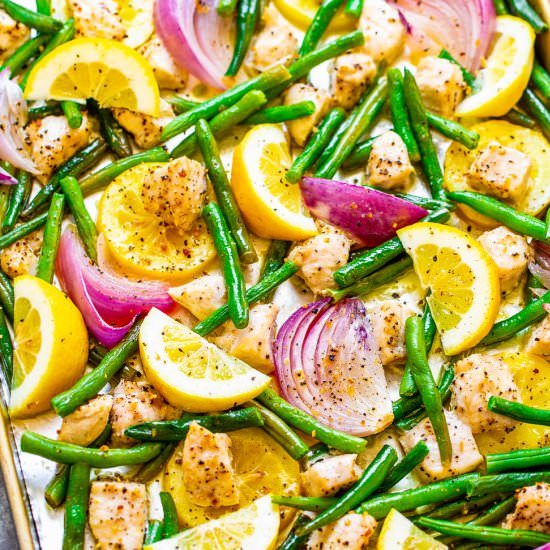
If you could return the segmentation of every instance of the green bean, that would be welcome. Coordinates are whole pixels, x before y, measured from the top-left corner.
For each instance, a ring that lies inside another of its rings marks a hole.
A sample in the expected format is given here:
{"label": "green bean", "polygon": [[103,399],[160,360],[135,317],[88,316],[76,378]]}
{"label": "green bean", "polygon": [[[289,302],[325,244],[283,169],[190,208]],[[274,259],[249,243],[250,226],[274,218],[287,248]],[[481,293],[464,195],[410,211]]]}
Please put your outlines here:
{"label": "green bean", "polygon": [[323,497],[283,496],[274,495],[272,498],[273,503],[283,506],[291,507],[302,510],[316,512],[320,512],[324,511],[338,503],[340,499],[336,497]]}
{"label": "green bean", "polygon": [[51,0],[36,0],[36,11],[39,13],[46,15],[51,15]]}
{"label": "green bean", "polygon": [[367,163],[374,143],[378,136],[374,136],[365,140],[361,142],[357,145],[343,164],[343,168],[349,169],[357,167],[363,165]]}
{"label": "green bean", "polygon": [[486,455],[486,470],[488,474],[498,473],[513,470],[523,470],[531,468],[544,467],[550,465],[550,447],[530,449],[524,449],[502,453],[490,454]]}
{"label": "green bean", "polygon": [[527,88],[522,97],[522,104],[537,122],[547,139],[550,139],[550,112],[546,105],[531,88]]}
{"label": "green bean", "polygon": [[[342,137],[346,132],[348,130],[356,115],[363,100],[365,100],[366,94],[364,94],[359,101],[348,114],[344,121],[339,125],[321,154],[316,163],[317,166],[324,166],[329,160]],[[364,141],[358,144],[356,148],[360,147],[361,143],[364,143]],[[346,163],[348,159],[345,160],[344,163]]]}
{"label": "green bean", "polygon": [[511,123],[529,128],[536,128],[536,121],[532,118],[523,112],[513,107],[503,118]]}
{"label": "green bean", "polygon": [[13,286],[11,281],[4,272],[0,269],[0,305],[4,311],[4,312],[10,323],[13,323],[14,315],[14,291]]}
{"label": "green bean", "polygon": [[64,212],[65,200],[64,194],[54,193],[50,206],[45,226],[42,246],[37,266],[37,276],[47,282],[52,284],[55,268],[55,262],[60,238]]}
{"label": "green bean", "polygon": [[512,13],[528,22],[533,28],[537,34],[541,33],[548,30],[548,26],[544,20],[539,15],[527,0],[508,0],[508,4]]}
{"label": "green bean", "polygon": [[42,46],[46,44],[49,39],[49,35],[39,35],[23,43],[3,64],[0,69],[1,70],[9,67],[10,73],[10,77],[12,78],[18,75],[26,64],[39,53]]}
{"label": "green bean", "polygon": [[12,387],[13,371],[13,346],[5,315],[3,308],[0,307],[0,362],[4,378],[8,387]]}
{"label": "green bean", "polygon": [[496,503],[487,510],[487,511],[468,523],[475,525],[493,525],[503,520],[507,514],[513,510],[517,501],[513,495],[503,500]]}
{"label": "green bean", "polygon": [[488,409],[493,412],[525,423],[530,424],[546,426],[550,426],[550,410],[547,410],[533,407],[514,401],[510,401],[497,396],[490,396],[488,403]]}
{"label": "green bean", "polygon": [[190,427],[191,423],[195,422],[213,432],[227,432],[249,427],[262,427],[264,423],[261,413],[254,406],[213,415],[199,415],[186,413],[178,420],[148,422],[131,426],[124,431],[127,436],[138,440],[151,442],[166,441],[177,441],[185,439]]}
{"label": "green bean", "polygon": [[239,0],[237,6],[236,33],[236,37],[233,55],[225,75],[231,77],[235,76],[241,67],[251,43],[255,28],[259,22],[261,7],[260,0]]}
{"label": "green bean", "polygon": [[8,232],[12,230],[18,220],[25,205],[30,195],[32,188],[32,179],[29,173],[20,170],[18,173],[18,183],[11,188],[9,198],[8,206],[2,222],[2,232]]}
{"label": "green bean", "polygon": [[148,523],[148,527],[144,542],[144,545],[152,544],[161,540],[162,538],[163,522],[159,520],[150,520]]}
{"label": "green bean", "polygon": [[330,450],[329,450],[328,446],[323,443],[318,443],[309,448],[307,454],[303,457],[305,465],[310,465],[316,462],[325,458],[329,455]]}
{"label": "green bean", "polygon": [[57,395],[50,401],[53,408],[58,415],[63,417],[68,415],[81,405],[97,395],[100,391],[123,366],[127,359],[137,351],[138,347],[138,336],[141,325],[141,321],[137,321],[132,328],[120,342],[108,352],[98,366],[92,371],[85,375],[71,388]]}
{"label": "green bean", "polygon": [[299,49],[299,56],[303,56],[309,53],[315,49],[337,12],[345,0],[323,0],[316,12],[305,34],[301,45]]}
{"label": "green bean", "polygon": [[6,233],[0,237],[0,249],[5,248],[43,226],[45,224],[48,214],[47,212],[46,212],[36,217],[14,227],[10,232]]}
{"label": "green bean", "polygon": [[60,104],[63,111],[68,122],[70,128],[77,129],[81,127],[83,121],[83,117],[80,105],[73,101],[62,101]]}
{"label": "green bean", "polygon": [[[247,290],[246,296],[248,304],[251,305],[261,300],[267,296],[281,284],[292,276],[296,274],[299,268],[293,262],[285,262],[277,271],[265,277],[257,284]],[[229,319],[229,309],[227,303],[195,326],[193,331],[202,336],[205,336],[220,326]]]}
{"label": "green bean", "polygon": [[508,8],[506,4],[506,0],[493,0],[493,4],[497,15],[508,15],[509,13]]}
{"label": "green bean", "polygon": [[63,192],[68,205],[74,218],[80,238],[82,239],[85,249],[89,257],[95,262],[97,259],[97,239],[98,235],[96,226],[94,221],[86,208],[83,195],[76,178],[70,176],[60,180],[60,186]]}
{"label": "green bean", "polygon": [[538,482],[550,482],[550,472],[545,471],[543,472],[518,472],[502,474],[480,476],[479,478],[473,479],[468,483],[468,496],[476,496],[488,494],[492,494],[496,492],[512,492],[517,489],[534,484]]}
{"label": "green bean", "polygon": [[[405,252],[404,248],[397,236],[384,243],[365,252],[344,266],[340,268],[333,274],[333,278],[340,287],[344,287],[352,285],[361,279],[383,267],[391,261]],[[449,212],[445,209],[441,209],[430,213],[420,221],[443,223],[449,218]]]}
{"label": "green bean", "polygon": [[291,243],[288,241],[272,240],[267,253],[261,272],[261,278],[269,276],[274,273],[284,265],[284,260],[288,253]]}
{"label": "green bean", "polygon": [[43,118],[47,116],[57,116],[63,114],[63,112],[59,103],[55,103],[51,102],[51,103],[41,106],[28,109],[28,120],[31,121]]}
{"label": "green bean", "polygon": [[442,49],[438,56],[438,57],[446,60],[458,66],[461,70],[464,81],[471,89],[475,88],[476,77],[469,71],[459,62],[453,57],[451,53],[444,49]]}
{"label": "green bean", "polygon": [[380,492],[385,492],[390,490],[409,474],[418,466],[420,465],[429,453],[429,449],[424,441],[419,441],[405,456],[405,457],[394,466],[378,490]]}
{"label": "green bean", "polygon": [[446,137],[460,143],[469,149],[474,149],[478,146],[480,139],[479,133],[469,130],[457,122],[426,111],[426,115],[429,125]]}
{"label": "green bean", "polygon": [[432,196],[439,200],[445,200],[446,196],[443,188],[444,180],[443,173],[438,158],[436,149],[433,143],[425,107],[423,105],[419,89],[414,77],[411,72],[405,69],[404,74],[404,84],[405,100],[411,121],[412,126],[421,154],[421,162],[423,170],[432,192]]}
{"label": "green bean", "polygon": [[298,517],[293,526],[293,528],[288,534],[283,542],[278,546],[277,550],[301,550],[304,546],[307,541],[308,536],[297,536],[295,532],[295,528],[299,527],[306,524],[310,519],[306,514],[302,514],[298,516]]}
{"label": "green bean", "polygon": [[399,135],[405,144],[410,158],[412,161],[416,162],[420,160],[420,152],[411,125],[404,97],[404,86],[402,72],[397,68],[393,68],[388,71],[388,80],[390,88],[390,107],[391,117],[395,130]]}
{"label": "green bean", "polygon": [[550,100],[550,75],[542,65],[535,59],[531,76],[531,80],[536,87],[546,100]]}
{"label": "green bean", "polygon": [[62,27],[62,23],[48,15],[44,15],[28,9],[10,0],[0,0],[0,7],[13,19],[23,24],[28,27],[35,29],[41,33],[50,34],[57,32]]}
{"label": "green bean", "polygon": [[333,448],[346,453],[359,453],[366,448],[366,442],[364,439],[341,432],[325,426],[316,419],[303,411],[292,406],[282,398],[275,392],[269,388],[255,398],[273,412],[286,423],[303,432],[313,436],[320,441]]}
{"label": "green bean", "polygon": [[294,104],[269,107],[263,109],[244,120],[244,124],[255,125],[270,123],[280,123],[300,118],[311,115],[315,112],[316,107],[314,101],[302,101]]}
{"label": "green bean", "polygon": [[193,100],[179,96],[170,96],[165,100],[172,105],[176,113],[179,114],[186,112],[201,105],[203,102]]}
{"label": "green bean", "polygon": [[65,510],[64,533],[62,546],[63,550],[80,550],[84,549],[85,537],[86,521],[90,488],[90,474],[91,470],[90,465],[83,463],[75,463],[70,469]]}
{"label": "green bean", "polygon": [[438,506],[435,510],[428,513],[427,516],[434,519],[449,519],[458,516],[463,516],[484,508],[488,505],[493,503],[500,496],[492,494],[470,499],[464,499],[441,506]]}
{"label": "green bean", "polygon": [[347,0],[346,6],[344,12],[348,15],[357,19],[361,16],[363,9],[364,0]]}
{"label": "green bean", "polygon": [[129,157],[132,153],[132,147],[128,135],[115,118],[110,109],[100,107],[96,100],[92,99],[88,99],[87,104],[90,109],[99,121],[101,134],[107,143],[112,152],[119,158]]}
{"label": "green bean", "polygon": [[167,443],[160,454],[149,462],[143,465],[135,476],[134,481],[142,483],[147,483],[159,475],[168,460],[176,448],[176,443]]}
{"label": "green bean", "polygon": [[163,521],[162,538],[169,538],[176,534],[179,530],[178,520],[176,507],[172,495],[168,492],[161,491],[159,495],[163,511],[164,517]]}

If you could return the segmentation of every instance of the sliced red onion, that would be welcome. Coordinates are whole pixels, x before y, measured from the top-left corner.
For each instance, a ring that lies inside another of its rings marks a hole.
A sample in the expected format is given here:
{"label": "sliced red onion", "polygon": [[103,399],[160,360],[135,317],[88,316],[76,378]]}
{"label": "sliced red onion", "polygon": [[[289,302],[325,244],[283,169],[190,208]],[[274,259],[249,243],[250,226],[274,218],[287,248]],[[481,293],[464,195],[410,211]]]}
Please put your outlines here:
{"label": "sliced red onion", "polygon": [[185,69],[206,84],[217,89],[224,89],[228,86],[224,83],[223,76],[229,64],[231,53],[232,35],[232,22],[219,16],[216,10],[216,0],[157,0],[155,7],[155,28],[162,41],[178,65]]}
{"label": "sliced red onion", "polygon": [[17,184],[17,179],[10,174],[0,166],[0,183],[8,185]]}
{"label": "sliced red onion", "polygon": [[314,216],[341,229],[360,245],[367,247],[374,247],[395,236],[398,229],[414,223],[426,216],[428,212],[424,209],[392,195],[366,187],[333,180],[329,180],[305,177],[300,184],[304,202]]}
{"label": "sliced red onion", "polygon": [[550,550],[550,543],[546,543],[545,545],[538,547],[534,550]]}
{"label": "sliced red onion", "polygon": [[354,435],[365,436],[380,432],[392,422],[393,416],[384,373],[380,359],[374,345],[370,324],[363,303],[357,299],[345,299],[333,305],[331,298],[324,298],[299,309],[282,325],[276,339],[274,356],[278,381],[284,397],[295,406],[309,413],[325,425]]}
{"label": "sliced red onion", "polygon": [[550,246],[543,243],[543,242],[534,240],[533,245],[535,252],[535,256],[534,261],[529,264],[529,271],[540,280],[546,289],[550,289]]}

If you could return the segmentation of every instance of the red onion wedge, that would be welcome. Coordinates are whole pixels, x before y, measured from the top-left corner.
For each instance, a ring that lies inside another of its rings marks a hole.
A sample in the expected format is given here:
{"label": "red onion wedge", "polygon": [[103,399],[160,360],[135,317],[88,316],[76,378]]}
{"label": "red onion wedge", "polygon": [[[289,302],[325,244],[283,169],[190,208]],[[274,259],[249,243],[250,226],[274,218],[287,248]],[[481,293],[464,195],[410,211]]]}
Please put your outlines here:
{"label": "red onion wedge", "polygon": [[331,298],[324,298],[299,309],[283,324],[277,336],[275,346],[275,361],[277,378],[284,397],[295,406],[307,412],[329,427],[357,436],[365,436],[378,433],[392,423],[393,417],[391,402],[382,365],[375,347],[370,325],[363,303],[357,299],[346,299],[333,305]]}
{"label": "red onion wedge", "polygon": [[0,166],[0,184],[6,184],[8,185],[17,184],[17,179],[15,178]]}
{"label": "red onion wedge", "polygon": [[539,279],[546,289],[550,289],[550,246],[540,241],[534,240],[532,244],[535,252],[534,261],[529,264],[529,270],[533,275]]}
{"label": "red onion wedge", "polygon": [[402,199],[380,191],[365,187],[333,180],[327,180],[307,177],[302,179],[300,184],[304,202],[314,216],[341,229],[360,246],[373,247],[382,243],[395,236],[398,229],[414,223],[426,216],[428,212],[420,207]]}

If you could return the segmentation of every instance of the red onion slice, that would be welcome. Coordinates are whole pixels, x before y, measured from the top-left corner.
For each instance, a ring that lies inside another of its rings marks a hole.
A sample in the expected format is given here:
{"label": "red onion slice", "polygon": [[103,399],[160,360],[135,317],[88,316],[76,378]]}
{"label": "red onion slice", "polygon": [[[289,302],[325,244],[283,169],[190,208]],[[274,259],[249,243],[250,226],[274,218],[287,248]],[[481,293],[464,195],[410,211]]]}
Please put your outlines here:
{"label": "red onion slice", "polygon": [[0,166],[0,183],[8,185],[18,184],[17,179],[10,174]]}
{"label": "red onion slice", "polygon": [[550,289],[550,247],[542,242],[534,240],[533,245],[535,252],[535,256],[534,261],[529,264],[529,271],[540,280],[546,289]]}

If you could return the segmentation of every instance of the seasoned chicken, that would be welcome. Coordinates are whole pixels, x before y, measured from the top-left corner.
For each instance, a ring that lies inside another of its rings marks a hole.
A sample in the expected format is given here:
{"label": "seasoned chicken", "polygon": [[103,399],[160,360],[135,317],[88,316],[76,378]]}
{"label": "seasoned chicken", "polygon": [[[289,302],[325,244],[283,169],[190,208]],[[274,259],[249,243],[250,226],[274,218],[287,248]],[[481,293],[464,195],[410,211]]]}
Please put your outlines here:
{"label": "seasoned chicken", "polygon": [[34,275],[35,273],[43,240],[43,232],[40,230],[32,233],[1,250],[0,255],[0,266],[3,272],[11,278],[28,274]]}
{"label": "seasoned chicken", "polygon": [[226,303],[227,292],[224,277],[220,274],[206,274],[180,286],[171,288],[169,291],[170,296],[178,303],[190,311],[197,319],[202,320]]}
{"label": "seasoned chicken", "polygon": [[100,550],[114,549],[129,550],[138,550],[142,548],[145,531],[147,515],[147,503],[146,486],[140,483],[105,481],[94,481],[91,485],[89,504],[89,525],[97,543],[96,547]]}
{"label": "seasoned chicken", "polygon": [[362,472],[360,467],[356,464],[357,454],[345,454],[343,455],[331,456],[315,463],[309,467],[301,475],[302,486],[307,496],[317,497],[334,495],[341,490],[349,487],[355,483],[359,478]]}
{"label": "seasoned chicken", "polygon": [[386,190],[397,188],[406,188],[410,181],[410,177],[414,172],[414,168],[410,161],[406,147],[403,141],[399,135],[393,131],[387,131],[375,139],[369,157],[368,164],[369,184],[376,187]]}
{"label": "seasoned chicken", "polygon": [[26,127],[27,136],[26,141],[29,147],[32,159],[36,167],[40,172],[38,178],[42,183],[46,183],[54,171],[78,151],[89,143],[92,133],[92,128],[88,118],[85,114],[80,128],[74,129],[70,127],[65,116],[50,116],[32,121]]}
{"label": "seasoned chicken", "polygon": [[546,316],[539,324],[535,326],[531,333],[529,340],[526,346],[525,351],[543,356],[550,355],[550,317]]}
{"label": "seasoned chicken", "polygon": [[207,188],[206,171],[203,164],[185,157],[180,157],[154,170],[148,180],[142,184],[142,196],[145,207],[148,211],[157,215],[167,225],[175,228],[182,234],[188,231],[199,217],[205,202]]}
{"label": "seasoned chicken", "polygon": [[424,104],[428,110],[437,112],[444,116],[452,116],[458,105],[464,98],[466,87],[460,67],[448,60],[432,56],[428,56],[422,58],[417,67],[416,78]]}
{"label": "seasoned chicken", "polygon": [[215,434],[193,421],[186,437],[183,452],[183,478],[191,502],[200,506],[206,506],[217,507],[233,505],[239,503],[239,494],[235,480],[231,451],[231,440],[228,435],[220,433]]}
{"label": "seasoned chicken", "polygon": [[449,430],[452,447],[452,458],[450,467],[444,467],[441,462],[439,450],[433,428],[429,419],[425,419],[401,436],[400,440],[406,452],[410,451],[419,441],[424,441],[429,449],[429,454],[418,468],[420,473],[430,482],[436,480],[469,472],[475,469],[483,460],[469,425],[465,424],[454,412],[445,411],[445,416]]}
{"label": "seasoned chicken", "polygon": [[531,160],[527,155],[517,149],[503,146],[495,140],[478,153],[468,172],[468,181],[473,188],[483,193],[505,200],[519,200],[525,192],[531,167]]}
{"label": "seasoned chicken", "polygon": [[491,230],[483,233],[478,239],[479,242],[494,261],[497,267],[500,281],[501,292],[506,293],[514,289],[519,283],[525,273],[533,255],[532,250],[524,237],[514,232],[503,226]]}
{"label": "seasoned chicken", "polygon": [[285,96],[284,104],[289,105],[304,101],[311,101],[315,103],[316,107],[315,112],[311,115],[287,122],[286,124],[292,138],[299,146],[303,146],[316,126],[323,118],[328,111],[331,103],[330,96],[324,91],[317,89],[310,85],[306,84],[295,84],[288,89]]}
{"label": "seasoned chicken", "polygon": [[63,419],[58,438],[61,441],[83,446],[88,446],[98,438],[104,430],[108,422],[113,404],[113,397],[110,395],[100,395],[81,406]]}
{"label": "seasoned chicken", "polygon": [[0,8],[0,61],[4,61],[6,59],[21,45],[29,38],[29,29],[21,23],[14,20],[4,11]]}
{"label": "seasoned chicken", "polygon": [[345,109],[348,109],[354,106],[373,79],[376,73],[376,66],[373,60],[368,54],[360,52],[350,52],[336,58],[334,68],[332,94],[336,103]]}
{"label": "seasoned chicken", "polygon": [[368,543],[376,528],[377,523],[375,519],[367,513],[359,514],[353,512],[349,512],[336,521],[318,530],[314,531],[306,544],[306,550],[361,550],[367,547]]}
{"label": "seasoned chicken", "polygon": [[524,487],[518,490],[515,495],[517,501],[515,509],[512,513],[508,515],[503,523],[503,527],[507,529],[535,531],[550,534],[550,484],[539,482],[532,486]]}
{"label": "seasoned chicken", "polygon": [[101,38],[116,40],[121,40],[125,38],[126,34],[125,28],[119,13],[119,3],[115,0],[68,0],[68,3],[74,17],[77,36]]}
{"label": "seasoned chicken", "polygon": [[155,35],[138,50],[147,60],[150,64],[160,89],[178,90],[184,87],[186,83],[188,74],[185,70],[178,66],[171,55],[165,47],[162,41]]}

